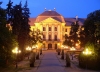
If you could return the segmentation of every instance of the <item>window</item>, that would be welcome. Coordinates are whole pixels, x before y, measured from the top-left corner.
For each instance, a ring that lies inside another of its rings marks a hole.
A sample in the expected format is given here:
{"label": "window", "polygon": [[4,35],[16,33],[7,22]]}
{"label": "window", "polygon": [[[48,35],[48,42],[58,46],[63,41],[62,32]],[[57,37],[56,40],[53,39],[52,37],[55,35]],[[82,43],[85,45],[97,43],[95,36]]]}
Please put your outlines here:
{"label": "window", "polygon": [[65,29],[65,32],[67,32],[67,29]]}
{"label": "window", "polygon": [[46,39],[44,34],[43,36],[43,40],[45,40]]}
{"label": "window", "polygon": [[51,35],[49,35],[49,40],[51,40]]}
{"label": "window", "polygon": [[51,27],[49,27],[49,31],[51,31]]}
{"label": "window", "polygon": [[47,28],[43,27],[43,31],[46,31],[46,29]]}
{"label": "window", "polygon": [[55,27],[54,30],[57,31],[57,27]]}
{"label": "window", "polygon": [[54,38],[56,42],[57,39],[57,35],[56,34]]}

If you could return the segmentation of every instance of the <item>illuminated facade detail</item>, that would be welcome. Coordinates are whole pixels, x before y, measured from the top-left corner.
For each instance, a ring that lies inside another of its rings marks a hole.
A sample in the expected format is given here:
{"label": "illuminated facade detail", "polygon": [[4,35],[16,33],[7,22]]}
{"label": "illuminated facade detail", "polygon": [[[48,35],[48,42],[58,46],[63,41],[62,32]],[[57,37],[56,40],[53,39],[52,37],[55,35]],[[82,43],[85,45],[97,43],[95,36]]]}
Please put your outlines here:
{"label": "illuminated facade detail", "polygon": [[[30,22],[31,30],[35,29],[33,30],[39,29],[42,33],[43,31],[43,39],[44,41],[43,42],[44,48],[49,49],[55,49],[60,48],[64,40],[64,36],[66,33],[69,37],[69,34],[72,22],[75,22],[76,21],[76,18],[64,18],[63,16],[56,12],[56,10],[52,10],[54,11],[50,10],[48,12],[45,8],[45,11],[39,15],[38,14],[37,18],[30,18]],[[83,18],[79,18],[79,20],[77,17],[77,21],[78,19],[79,21],[80,26],[83,25],[84,19]],[[59,42],[59,46],[58,48],[58,44]]]}

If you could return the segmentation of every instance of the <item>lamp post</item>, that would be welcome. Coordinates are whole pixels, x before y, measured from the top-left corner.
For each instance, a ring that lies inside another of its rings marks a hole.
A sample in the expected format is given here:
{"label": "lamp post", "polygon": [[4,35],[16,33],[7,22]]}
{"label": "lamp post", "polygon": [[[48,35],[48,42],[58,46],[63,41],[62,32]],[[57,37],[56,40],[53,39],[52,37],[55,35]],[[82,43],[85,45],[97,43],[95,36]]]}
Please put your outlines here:
{"label": "lamp post", "polygon": [[58,48],[57,49],[58,55],[60,55],[61,50],[60,47],[59,49],[60,43],[57,44]]}
{"label": "lamp post", "polygon": [[[25,49],[30,52],[31,50],[31,46],[30,48],[29,46]],[[28,54],[28,58],[29,60],[29,56]]]}
{"label": "lamp post", "polygon": [[64,59],[64,46],[62,44],[61,49],[62,47],[61,59]]}
{"label": "lamp post", "polygon": [[16,69],[18,67],[17,62],[17,54],[21,53],[21,49],[20,51],[17,47],[11,51],[16,54]]}
{"label": "lamp post", "polygon": [[36,50],[37,56],[36,54],[36,59],[39,59],[39,55],[38,46],[36,44]]}
{"label": "lamp post", "polygon": [[86,57],[86,69],[87,69],[88,57],[88,56],[92,54],[92,52],[87,49],[83,51],[83,54],[86,55],[87,59]]}

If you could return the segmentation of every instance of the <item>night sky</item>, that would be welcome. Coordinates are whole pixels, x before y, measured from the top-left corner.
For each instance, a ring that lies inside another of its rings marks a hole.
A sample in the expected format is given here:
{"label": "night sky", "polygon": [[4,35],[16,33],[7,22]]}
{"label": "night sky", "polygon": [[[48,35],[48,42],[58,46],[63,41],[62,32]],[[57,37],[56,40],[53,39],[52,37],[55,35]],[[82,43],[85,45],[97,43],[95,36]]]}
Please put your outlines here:
{"label": "night sky", "polygon": [[[28,2],[28,7],[30,10],[30,14],[31,12],[30,17],[36,17],[44,11],[44,7],[45,8],[48,10],[54,10],[52,9],[56,8],[56,11],[65,17],[71,17],[69,18],[74,17],[75,17],[77,14],[79,18],[86,18],[89,13],[95,11],[95,10],[99,10],[100,8],[100,0],[27,0]],[[11,0],[13,3],[14,1],[13,5],[18,4],[19,4],[20,1],[22,1],[22,5],[24,5],[26,0]],[[1,1],[3,2],[1,6],[1,7],[6,8],[7,7],[6,4],[7,4],[9,0],[0,0]]]}

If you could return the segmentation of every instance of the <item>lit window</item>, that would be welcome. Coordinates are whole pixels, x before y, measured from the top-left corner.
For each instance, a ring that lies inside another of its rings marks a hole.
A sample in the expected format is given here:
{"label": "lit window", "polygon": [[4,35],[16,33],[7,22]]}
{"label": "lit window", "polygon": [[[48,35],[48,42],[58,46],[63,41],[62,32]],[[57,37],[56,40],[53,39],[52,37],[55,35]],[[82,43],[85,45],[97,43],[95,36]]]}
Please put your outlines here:
{"label": "lit window", "polygon": [[49,27],[49,31],[51,31],[51,27]]}
{"label": "lit window", "polygon": [[55,35],[54,39],[57,40],[57,35]]}
{"label": "lit window", "polygon": [[43,31],[46,31],[46,29],[47,28],[43,27]]}
{"label": "lit window", "polygon": [[67,29],[65,29],[65,32],[67,32]]}
{"label": "lit window", "polygon": [[43,36],[43,40],[45,40],[46,39],[44,34]]}
{"label": "lit window", "polygon": [[54,30],[57,31],[57,27],[55,27]]}
{"label": "lit window", "polygon": [[49,35],[49,40],[51,40],[51,35]]}

